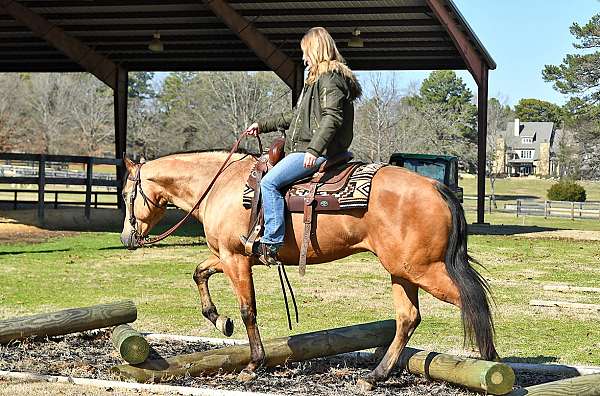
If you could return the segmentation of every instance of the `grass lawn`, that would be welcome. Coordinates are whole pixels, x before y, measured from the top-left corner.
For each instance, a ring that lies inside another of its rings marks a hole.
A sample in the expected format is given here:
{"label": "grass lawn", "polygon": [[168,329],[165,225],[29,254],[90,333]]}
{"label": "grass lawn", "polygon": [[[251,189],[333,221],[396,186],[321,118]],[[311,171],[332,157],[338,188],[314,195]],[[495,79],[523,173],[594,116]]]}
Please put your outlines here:
{"label": "grass lawn", "polygon": [[[172,237],[164,244],[131,252],[121,247],[117,233],[84,233],[33,244],[18,243],[0,245],[0,317],[4,318],[64,308],[89,305],[128,298],[135,301],[139,312],[136,327],[141,330],[194,335],[221,336],[200,314],[198,295],[192,277],[196,264],[207,257],[207,249],[197,237]],[[561,283],[582,286],[598,286],[600,282],[600,243],[559,240],[534,240],[510,236],[473,235],[470,239],[471,252],[488,268],[484,273],[494,291],[496,303],[497,347],[502,356],[525,361],[571,363],[600,365],[600,330],[598,313],[529,307],[529,299],[556,299],[597,304],[598,295],[577,293],[566,295],[542,290],[542,285]],[[254,272],[258,299],[259,324],[263,337],[267,338],[393,317],[389,277],[372,254],[359,254],[330,264],[309,267],[305,278],[300,280],[294,267],[289,272],[299,303],[301,322],[288,332],[276,269],[257,267]],[[464,354],[459,310],[424,293],[421,299],[422,323],[414,334],[410,345]],[[232,317],[236,322],[235,338],[245,338],[245,333],[234,297],[224,275],[215,275],[211,280],[211,292],[221,313]]]}

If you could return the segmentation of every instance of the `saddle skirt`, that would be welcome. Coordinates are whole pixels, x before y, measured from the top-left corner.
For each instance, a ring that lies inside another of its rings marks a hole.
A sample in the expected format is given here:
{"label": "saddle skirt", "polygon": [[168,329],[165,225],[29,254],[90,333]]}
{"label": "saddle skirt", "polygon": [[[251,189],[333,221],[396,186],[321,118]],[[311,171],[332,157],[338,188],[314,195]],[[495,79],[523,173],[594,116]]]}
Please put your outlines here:
{"label": "saddle skirt", "polygon": [[[314,211],[318,212],[329,211],[336,211],[361,208],[366,208],[368,204],[372,180],[378,170],[387,165],[383,163],[348,162],[332,168],[320,175],[311,176],[294,183],[286,189],[285,198],[287,210],[291,212],[304,212],[305,198],[310,195],[313,187],[313,180],[318,179],[316,183]],[[251,208],[255,190],[257,184],[252,172],[243,192],[243,206],[247,209]]]}

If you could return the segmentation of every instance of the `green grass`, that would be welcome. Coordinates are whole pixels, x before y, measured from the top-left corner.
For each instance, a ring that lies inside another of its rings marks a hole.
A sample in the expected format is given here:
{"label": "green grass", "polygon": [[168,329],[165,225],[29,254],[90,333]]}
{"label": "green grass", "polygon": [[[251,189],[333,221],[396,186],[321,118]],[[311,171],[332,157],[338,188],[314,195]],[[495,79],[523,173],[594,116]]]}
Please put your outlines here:
{"label": "green grass", "polygon": [[[517,178],[511,178],[497,179],[495,183],[495,194],[506,196],[506,200],[513,200],[518,198],[509,199],[518,196],[522,199],[538,199],[543,200],[547,199],[547,190],[557,181],[549,179],[538,179],[533,177]],[[587,201],[600,201],[600,181],[577,181],[586,189]],[[475,175],[463,175],[458,184],[464,188],[464,195],[476,196],[477,192],[477,186],[476,188],[477,179]],[[491,189],[489,178],[486,178],[486,193],[490,195]]]}
{"label": "green grass", "polygon": [[[131,252],[121,248],[117,233],[84,233],[74,236],[58,238],[36,244],[0,244],[0,318],[72,307],[89,305],[128,298],[136,302],[139,313],[136,325],[140,330],[211,336],[221,336],[200,314],[198,294],[192,276],[195,266],[208,255],[206,247],[193,237],[172,237],[164,244]],[[598,296],[582,294],[563,295],[542,290],[542,285],[560,283],[583,286],[597,286],[600,282],[600,243],[557,240],[533,240],[511,236],[474,235],[470,239],[471,252],[488,268],[484,274],[491,284],[496,302],[497,345],[502,356],[531,361],[547,361],[600,365],[600,328],[597,314],[566,310],[533,308],[528,305],[529,299],[556,299],[594,303]],[[267,338],[393,317],[393,309],[388,275],[372,254],[360,254],[329,264],[309,267],[305,278],[300,280],[294,267],[288,270],[297,295],[301,322],[288,332],[276,269],[257,267],[254,271],[258,304],[258,320],[262,335]],[[423,320],[410,344],[440,351],[463,352],[459,310],[422,292],[421,305]],[[245,334],[235,298],[224,275],[215,275],[211,280],[211,291],[220,313],[230,315],[236,322],[235,338],[244,338]]]}

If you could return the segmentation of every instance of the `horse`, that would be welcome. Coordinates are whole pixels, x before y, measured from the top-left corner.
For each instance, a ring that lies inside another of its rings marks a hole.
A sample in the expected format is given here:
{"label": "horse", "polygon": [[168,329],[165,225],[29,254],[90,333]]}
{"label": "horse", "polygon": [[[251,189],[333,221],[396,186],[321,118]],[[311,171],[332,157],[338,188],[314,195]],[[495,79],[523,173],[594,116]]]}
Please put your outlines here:
{"label": "horse", "polygon": [[[417,289],[423,289],[438,299],[460,308],[465,340],[476,344],[482,357],[487,360],[498,359],[494,343],[494,325],[490,306],[491,296],[487,282],[474,268],[475,260],[467,253],[467,224],[462,206],[452,192],[443,184],[400,167],[386,165],[373,176],[368,208],[318,214],[316,226],[317,252],[309,247],[307,259],[309,265],[329,262],[360,252],[372,252],[390,275],[396,325],[395,337],[377,367],[359,380],[359,387],[367,389],[388,378],[406,344],[421,321]],[[253,156],[235,153],[202,202],[191,215],[203,224],[210,257],[196,267],[193,277],[199,291],[202,314],[227,336],[233,333],[233,323],[230,318],[220,315],[211,297],[208,285],[209,278],[216,273],[225,273],[236,295],[242,320],[246,328],[252,359],[240,374],[240,379],[253,379],[256,370],[264,361],[265,355],[258,326],[252,266],[260,263],[256,258],[247,256],[239,237],[247,231],[251,211],[242,206],[242,193],[248,176],[257,159]],[[123,186],[123,198],[125,202],[125,218],[121,240],[126,248],[135,249],[164,215],[166,205],[170,203],[188,212],[192,210],[198,198],[207,188],[228,156],[224,151],[168,155],[142,164],[123,159],[128,175]],[[285,241],[277,256],[284,265],[298,265],[303,227],[303,213],[286,214],[286,228]]]}

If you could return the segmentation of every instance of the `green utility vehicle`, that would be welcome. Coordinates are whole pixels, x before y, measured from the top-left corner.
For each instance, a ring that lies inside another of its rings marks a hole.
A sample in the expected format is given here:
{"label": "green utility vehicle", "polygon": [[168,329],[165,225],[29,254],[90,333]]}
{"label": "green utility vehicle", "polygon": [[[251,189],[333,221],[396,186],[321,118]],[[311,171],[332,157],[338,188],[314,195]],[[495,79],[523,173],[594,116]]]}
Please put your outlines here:
{"label": "green utility vehicle", "polygon": [[404,167],[421,175],[435,179],[449,187],[450,190],[453,191],[460,201],[463,202],[463,188],[458,186],[458,158],[453,156],[425,154],[395,153],[390,156],[389,163],[396,166]]}

